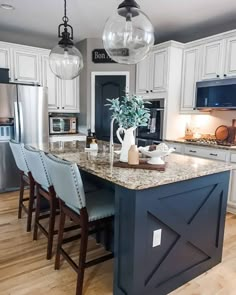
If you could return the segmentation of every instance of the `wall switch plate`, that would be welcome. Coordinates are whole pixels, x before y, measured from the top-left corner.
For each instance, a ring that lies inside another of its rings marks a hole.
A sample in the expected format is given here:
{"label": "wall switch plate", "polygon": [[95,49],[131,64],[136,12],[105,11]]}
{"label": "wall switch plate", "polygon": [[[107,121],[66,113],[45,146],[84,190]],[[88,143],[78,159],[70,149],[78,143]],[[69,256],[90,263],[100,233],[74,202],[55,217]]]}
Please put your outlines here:
{"label": "wall switch plate", "polygon": [[158,230],[153,231],[153,242],[152,246],[153,248],[161,245],[161,241],[162,229],[158,229]]}

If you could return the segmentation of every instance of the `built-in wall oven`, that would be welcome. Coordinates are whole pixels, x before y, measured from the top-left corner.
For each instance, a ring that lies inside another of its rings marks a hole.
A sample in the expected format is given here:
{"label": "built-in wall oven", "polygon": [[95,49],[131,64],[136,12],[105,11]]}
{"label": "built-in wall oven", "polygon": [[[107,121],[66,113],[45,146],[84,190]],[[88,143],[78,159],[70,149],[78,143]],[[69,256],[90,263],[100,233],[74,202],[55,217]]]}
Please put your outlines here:
{"label": "built-in wall oven", "polygon": [[50,135],[57,134],[73,134],[77,133],[77,118],[75,117],[63,117],[50,116],[49,119],[49,125]]}
{"label": "built-in wall oven", "polygon": [[148,101],[145,105],[145,107],[150,109],[150,118],[148,124],[148,126],[144,127],[140,127],[137,129],[136,138],[136,144],[139,146],[144,146],[161,143],[163,139],[163,135],[164,113],[164,103],[165,103],[164,99],[151,99],[153,100],[148,100]]}

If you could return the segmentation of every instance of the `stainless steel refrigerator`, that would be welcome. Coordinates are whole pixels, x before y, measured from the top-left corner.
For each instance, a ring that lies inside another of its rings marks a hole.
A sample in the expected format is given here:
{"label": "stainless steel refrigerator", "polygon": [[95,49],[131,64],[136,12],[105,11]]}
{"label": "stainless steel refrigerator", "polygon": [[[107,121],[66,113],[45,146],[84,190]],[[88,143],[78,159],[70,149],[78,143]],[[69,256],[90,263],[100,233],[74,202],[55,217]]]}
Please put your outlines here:
{"label": "stainless steel refrigerator", "polygon": [[9,84],[0,84],[0,127],[6,127],[1,130],[7,130],[6,126],[12,131],[7,135],[0,131],[0,192],[14,189],[19,187],[19,180],[18,171],[16,166],[10,149],[9,142],[11,138],[17,140],[15,141],[31,145],[40,148],[44,148],[48,146],[49,139],[48,120],[48,107],[47,88],[27,85],[13,84],[7,83]]}

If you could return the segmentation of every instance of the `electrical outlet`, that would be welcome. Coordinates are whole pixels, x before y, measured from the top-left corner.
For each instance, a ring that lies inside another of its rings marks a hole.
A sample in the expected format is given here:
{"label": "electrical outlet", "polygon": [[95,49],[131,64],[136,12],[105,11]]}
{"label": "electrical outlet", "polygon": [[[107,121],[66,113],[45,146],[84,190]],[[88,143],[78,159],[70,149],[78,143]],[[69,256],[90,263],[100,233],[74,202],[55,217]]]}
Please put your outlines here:
{"label": "electrical outlet", "polygon": [[158,230],[153,231],[153,242],[152,246],[153,248],[161,245],[161,241],[162,229],[158,229]]}

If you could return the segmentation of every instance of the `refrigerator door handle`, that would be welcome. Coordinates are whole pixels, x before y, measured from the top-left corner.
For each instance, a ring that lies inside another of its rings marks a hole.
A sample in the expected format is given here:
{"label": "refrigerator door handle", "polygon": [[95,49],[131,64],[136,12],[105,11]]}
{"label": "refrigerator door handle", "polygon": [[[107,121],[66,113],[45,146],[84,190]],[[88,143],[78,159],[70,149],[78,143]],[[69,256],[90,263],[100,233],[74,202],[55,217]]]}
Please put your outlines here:
{"label": "refrigerator door handle", "polygon": [[19,119],[18,106],[17,102],[14,102],[14,128],[15,137],[15,141],[20,142],[20,132]]}
{"label": "refrigerator door handle", "polygon": [[23,142],[24,136],[24,123],[23,116],[22,103],[20,102],[18,102],[19,108],[19,118],[20,128],[20,132],[21,136],[20,141]]}

